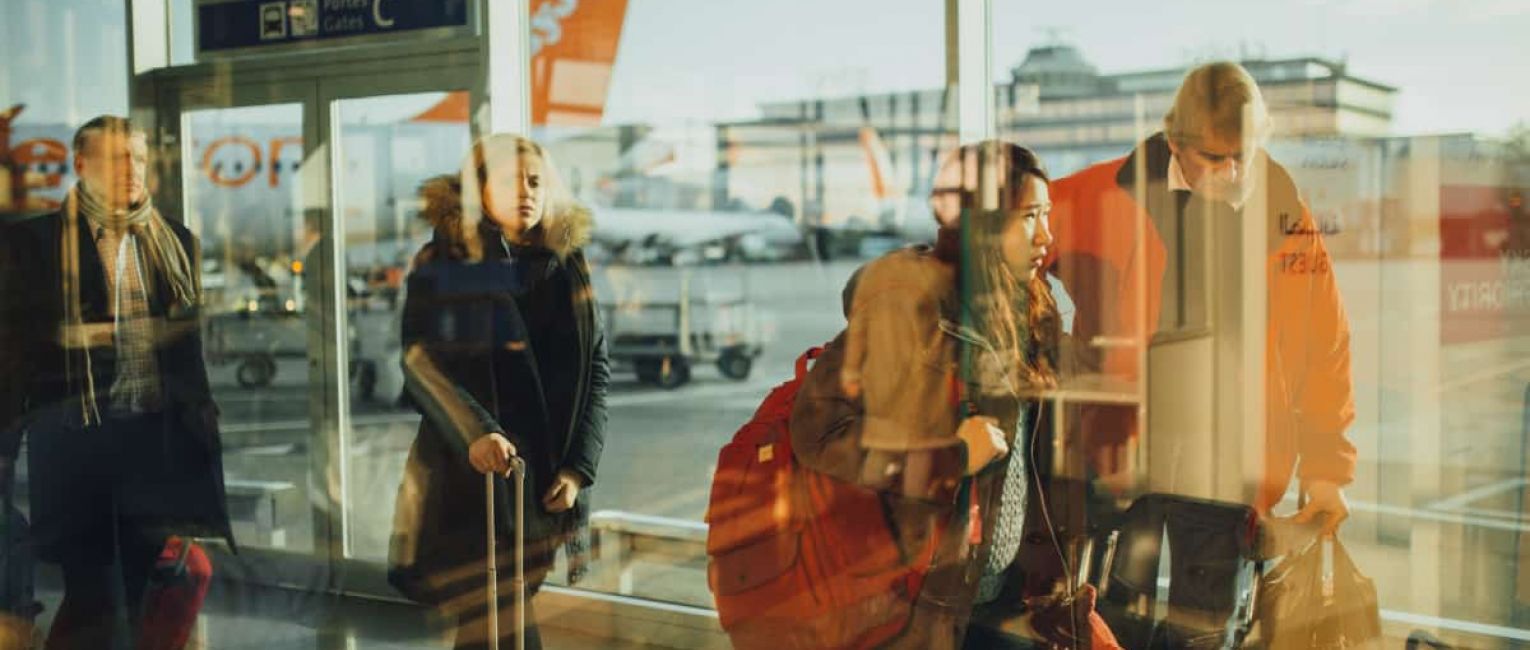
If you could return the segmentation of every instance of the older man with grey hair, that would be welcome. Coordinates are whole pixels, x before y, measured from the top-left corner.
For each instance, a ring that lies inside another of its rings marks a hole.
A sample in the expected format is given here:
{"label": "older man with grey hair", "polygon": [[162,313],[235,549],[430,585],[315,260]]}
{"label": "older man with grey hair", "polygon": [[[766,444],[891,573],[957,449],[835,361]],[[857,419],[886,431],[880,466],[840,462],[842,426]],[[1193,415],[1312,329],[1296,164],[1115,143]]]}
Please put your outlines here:
{"label": "older man with grey hair", "polygon": [[40,559],[62,566],[65,594],[48,639],[48,648],[125,648],[137,633],[120,625],[125,620],[135,627],[151,571],[167,542],[177,536],[231,536],[226,510],[217,417],[203,360],[199,321],[198,243],[187,229],[158,212],[146,189],[146,136],[121,117],[101,116],[81,126],[74,137],[74,169],[79,179],[58,212],[11,224],[0,244],[0,417],[0,463],[6,487],[24,434],[27,440],[33,534]]}
{"label": "older man with grey hair", "polygon": [[[1267,327],[1250,342],[1264,347],[1263,380],[1249,389],[1266,405],[1260,431],[1239,431],[1263,457],[1253,475],[1242,475],[1245,503],[1263,515],[1284,498],[1294,477],[1307,499],[1296,520],[1321,523],[1326,534],[1335,534],[1349,513],[1340,489],[1353,479],[1357,450],[1345,435],[1355,416],[1350,363],[1349,326],[1323,237],[1290,175],[1264,149],[1273,126],[1257,82],[1240,64],[1216,61],[1188,71],[1163,122],[1163,131],[1148,137],[1126,156],[1092,166],[1052,184],[1054,253],[1047,263],[1077,305],[1072,336],[1082,342],[1110,341],[1086,353],[1086,367],[1111,379],[1134,383],[1147,380],[1141,351],[1156,334],[1210,327],[1215,283],[1207,266],[1225,255],[1228,242],[1216,234],[1256,229],[1267,241],[1264,260],[1242,260],[1242,269],[1265,269]],[[1141,427],[1136,406],[1081,405],[1076,430],[1100,484],[1118,486],[1130,483],[1129,449]],[[1154,436],[1184,435],[1184,431],[1155,431]],[[1231,299],[1244,304],[1255,296],[1239,295]],[[1208,469],[1182,466],[1181,473]]]}

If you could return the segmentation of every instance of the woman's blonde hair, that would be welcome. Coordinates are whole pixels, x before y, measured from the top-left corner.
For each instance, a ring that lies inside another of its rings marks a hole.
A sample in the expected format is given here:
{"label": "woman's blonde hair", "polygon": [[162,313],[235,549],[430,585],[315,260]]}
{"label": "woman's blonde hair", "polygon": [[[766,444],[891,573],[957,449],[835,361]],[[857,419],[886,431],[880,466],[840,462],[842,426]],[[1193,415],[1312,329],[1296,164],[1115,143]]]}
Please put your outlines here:
{"label": "woman's blonde hair", "polygon": [[439,240],[443,240],[450,249],[449,254],[468,259],[479,259],[482,255],[481,233],[487,224],[482,190],[487,183],[491,169],[500,165],[519,165],[522,156],[535,155],[542,163],[541,181],[544,197],[541,205],[542,215],[539,224],[525,234],[531,244],[546,245],[546,233],[557,227],[564,219],[588,218],[588,210],[576,200],[563,182],[550,153],[544,147],[530,139],[516,134],[503,133],[484,136],[475,142],[464,159],[456,177],[442,176],[427,180],[420,191],[426,207],[420,215],[435,228]]}

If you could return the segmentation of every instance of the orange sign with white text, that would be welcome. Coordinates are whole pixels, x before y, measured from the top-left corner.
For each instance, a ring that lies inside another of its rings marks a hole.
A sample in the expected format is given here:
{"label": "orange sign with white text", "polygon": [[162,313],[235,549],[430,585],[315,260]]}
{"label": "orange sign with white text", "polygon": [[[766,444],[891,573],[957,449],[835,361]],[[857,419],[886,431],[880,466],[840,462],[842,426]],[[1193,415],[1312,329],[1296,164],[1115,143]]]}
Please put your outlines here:
{"label": "orange sign with white text", "polygon": [[600,122],[610,84],[628,0],[533,0],[530,7],[532,123],[536,125],[596,125]]}
{"label": "orange sign with white text", "polygon": [[[530,11],[531,89],[531,124],[564,126],[597,125],[602,116],[623,26],[628,0],[533,0]],[[419,122],[467,122],[471,111],[467,92],[453,92],[412,119]]]}

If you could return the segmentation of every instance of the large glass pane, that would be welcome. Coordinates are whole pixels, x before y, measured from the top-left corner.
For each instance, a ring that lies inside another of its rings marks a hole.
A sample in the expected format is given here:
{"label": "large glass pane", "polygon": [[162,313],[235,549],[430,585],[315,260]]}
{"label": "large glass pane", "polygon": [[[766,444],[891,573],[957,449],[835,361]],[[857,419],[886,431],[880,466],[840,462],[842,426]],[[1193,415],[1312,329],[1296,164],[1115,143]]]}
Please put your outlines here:
{"label": "large glass pane", "polygon": [[[1217,6],[1189,1],[1158,3],[1149,14],[1126,2],[1092,3],[1091,7],[995,5],[991,54],[998,133],[1035,150],[1051,169],[1056,265],[1050,267],[1070,341],[1085,352],[1080,370],[1134,382],[1146,414],[1068,390],[1072,376],[1052,399],[1067,406],[1049,438],[1061,458],[1046,467],[1050,498],[1065,514],[1055,543],[1071,552],[1093,531],[1115,529],[1150,492],[1189,495],[1260,509],[1265,532],[1282,528],[1305,492],[1321,500],[1323,481],[1343,485],[1349,512],[1338,539],[1377,588],[1385,644],[1399,644],[1417,629],[1467,647],[1509,647],[1530,640],[1530,573],[1526,569],[1527,347],[1524,277],[1527,96],[1521,88],[1495,81],[1523,66],[1529,13],[1509,3],[1485,3],[1463,12],[1426,4],[1260,2]],[[1205,537],[1189,552],[1165,548],[1162,575],[1172,583],[1156,604],[1184,608],[1197,601],[1186,584],[1249,597],[1248,585],[1189,583],[1177,566],[1218,561]],[[1135,596],[1153,603],[1156,589],[1126,587],[1103,601],[1101,609],[1129,646],[1151,626]],[[1117,556],[1116,575],[1138,575],[1155,559]],[[1285,620],[1256,625],[1257,638],[1309,621]],[[1239,99],[1245,71],[1264,107]],[[1131,13],[1131,23],[1105,24],[1099,17]]]}
{"label": "large glass pane", "polygon": [[[594,241],[588,248],[614,365],[605,448],[592,495],[599,556],[585,587],[709,607],[702,525],[718,451],[752,414],[770,388],[791,377],[798,355],[833,338],[845,326],[840,292],[856,267],[892,248],[933,239],[934,223],[926,206],[937,152],[955,143],[956,95],[945,88],[941,4],[855,3],[639,2],[589,6],[561,19],[556,39],[533,41],[533,135],[546,144],[575,195],[595,211]],[[558,16],[559,2],[532,2],[533,30],[543,29],[536,18]],[[886,18],[870,30],[867,15]]]}
{"label": "large glass pane", "polygon": [[317,362],[317,350],[310,347],[311,328],[318,327],[319,312],[304,289],[306,263],[315,245],[317,225],[305,220],[301,167],[304,162],[303,105],[297,103],[188,111],[184,117],[186,222],[202,242],[203,284],[206,290],[205,350],[214,397],[220,408],[229,504],[240,542],[251,546],[311,551],[315,542],[313,506],[323,507],[324,492],[312,486],[310,456],[313,439],[312,411],[323,392],[311,384],[310,364]]}
{"label": "large glass pane", "polygon": [[[1519,647],[1530,644],[1530,134],[1526,2],[1101,0],[1050,3],[971,0],[0,0],[0,263],[68,250],[34,235],[82,177],[75,129],[101,113],[129,115],[147,137],[147,189],[159,210],[200,237],[205,344],[235,535],[249,552],[231,558],[214,539],[199,540],[214,564],[206,605],[181,611],[193,647],[446,647],[480,633],[485,566],[458,532],[477,523],[480,505],[413,532],[441,532],[460,589],[445,603],[406,603],[381,580],[398,525],[395,503],[422,417],[403,397],[400,340],[404,290],[429,231],[418,190],[429,178],[458,175],[473,130],[528,109],[528,132],[596,224],[585,250],[613,364],[602,457],[590,487],[593,565],[575,582],[564,544],[531,613],[549,647],[746,646],[736,624],[759,623],[757,645],[825,646],[881,613],[897,647],[1074,647],[1079,625],[1110,628],[1122,647],[1250,647],[1361,604],[1379,619],[1381,640],[1332,646]],[[199,555],[162,559],[161,520],[104,509],[144,475],[109,449],[159,456],[125,435],[98,445],[47,446],[30,418],[53,412],[48,382],[82,380],[74,364],[136,364],[155,322],[102,307],[77,324],[45,311],[70,280],[59,268],[0,267],[0,413],[30,426],[11,475],[0,443],[0,508],[30,516],[34,545],[18,544],[21,519],[0,511],[0,649],[32,613],[51,647],[111,647],[61,636],[130,613],[119,595],[150,594],[142,612],[183,601],[208,573]],[[938,236],[933,214],[947,207],[968,227],[920,267],[946,285],[880,275],[889,305],[934,286],[939,298],[878,313],[878,324],[927,326],[930,355],[904,337],[869,350],[859,397],[827,373],[801,394],[824,407],[803,419],[795,456],[768,440],[723,463],[718,452],[794,369],[798,355],[843,333],[852,274]],[[1264,575],[1326,564],[1312,526],[1290,521],[1306,500],[1348,515],[1336,538],[1375,588],[1375,607],[1349,590],[1301,614]],[[26,558],[50,533],[44,498],[89,492],[113,525],[79,539],[112,544],[112,563]],[[1008,148],[979,149],[973,176],[940,174],[961,133],[989,132],[1036,152],[1052,178],[1033,216],[1008,211],[1032,179],[990,167]],[[1029,267],[968,256],[992,216],[1031,219]],[[904,569],[923,570],[923,548],[936,560],[922,602],[974,603],[968,628],[923,609],[904,626]],[[971,415],[1001,415],[1010,453],[980,468],[982,437],[957,425]],[[862,424],[871,420],[944,447],[872,446]],[[463,273],[542,270],[543,251],[503,246],[512,263]],[[978,314],[1010,317],[1001,352],[973,325]],[[739,470],[735,495],[710,492],[722,464]],[[52,355],[59,372],[33,360],[71,346],[96,348],[97,356]],[[473,31],[427,27],[440,16],[472,17]],[[914,427],[871,402],[875,382]],[[428,469],[480,481],[451,457]],[[443,306],[432,324],[455,333],[459,319]],[[144,69],[164,43],[171,69]],[[85,479],[51,491],[66,468]],[[1193,69],[1221,80],[1185,86]],[[495,416],[516,425],[521,401]],[[248,46],[198,53],[215,40]],[[198,25],[205,7],[226,19]]]}
{"label": "large glass pane", "polygon": [[404,460],[419,427],[419,412],[401,402],[402,386],[399,320],[403,283],[414,256],[431,237],[430,225],[420,218],[419,188],[425,180],[443,174],[455,175],[468,148],[467,91],[377,96],[336,101],[336,166],[338,231],[344,235],[344,274],[352,399],[349,405],[345,503],[349,536],[348,556],[383,561],[387,556],[397,491],[404,471]]}
{"label": "large glass pane", "polygon": [[15,48],[0,64],[0,112],[20,103],[28,109],[17,118],[17,125],[59,125],[71,129],[85,120],[105,112],[125,112],[128,105],[128,80],[119,64],[128,42],[125,5],[109,0],[68,0],[60,2],[9,2],[0,7],[0,36]]}

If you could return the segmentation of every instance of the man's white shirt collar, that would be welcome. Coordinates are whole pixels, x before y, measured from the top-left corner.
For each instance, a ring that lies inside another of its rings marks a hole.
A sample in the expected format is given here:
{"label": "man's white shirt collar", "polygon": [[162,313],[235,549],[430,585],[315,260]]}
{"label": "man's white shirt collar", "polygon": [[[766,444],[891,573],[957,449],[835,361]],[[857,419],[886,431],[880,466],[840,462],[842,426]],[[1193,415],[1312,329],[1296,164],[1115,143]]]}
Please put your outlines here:
{"label": "man's white shirt collar", "polygon": [[[1193,189],[1186,177],[1177,155],[1171,154],[1168,171],[1167,183],[1169,191],[1185,191],[1193,193]],[[1241,210],[1243,206],[1244,201],[1241,200],[1229,203],[1234,210]]]}
{"label": "man's white shirt collar", "polygon": [[1168,170],[1168,189],[1171,191],[1194,191],[1185,176],[1181,165],[1176,155],[1171,154]]}

